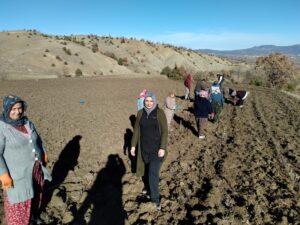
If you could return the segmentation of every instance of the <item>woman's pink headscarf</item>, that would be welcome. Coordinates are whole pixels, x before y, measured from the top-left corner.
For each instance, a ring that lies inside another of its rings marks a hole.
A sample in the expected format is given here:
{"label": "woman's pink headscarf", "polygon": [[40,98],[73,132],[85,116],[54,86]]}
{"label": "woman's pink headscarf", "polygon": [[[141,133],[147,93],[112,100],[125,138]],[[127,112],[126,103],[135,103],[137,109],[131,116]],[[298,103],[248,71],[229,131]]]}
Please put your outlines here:
{"label": "woman's pink headscarf", "polygon": [[204,97],[207,98],[208,96],[208,91],[202,90],[200,92],[200,97]]}
{"label": "woman's pink headscarf", "polygon": [[146,92],[147,94],[147,89],[145,89],[140,93],[139,98],[145,98]]}

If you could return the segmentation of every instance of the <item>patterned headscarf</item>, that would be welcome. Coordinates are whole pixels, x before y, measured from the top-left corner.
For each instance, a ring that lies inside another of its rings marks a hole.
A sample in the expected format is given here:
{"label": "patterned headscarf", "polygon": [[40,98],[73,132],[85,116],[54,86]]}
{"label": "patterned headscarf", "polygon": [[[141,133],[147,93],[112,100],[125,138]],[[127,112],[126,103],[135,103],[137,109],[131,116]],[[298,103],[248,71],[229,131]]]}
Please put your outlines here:
{"label": "patterned headscarf", "polygon": [[[145,96],[144,103],[144,109],[146,112],[148,116],[155,108],[156,108],[158,104],[157,99],[154,93],[149,91],[148,91]],[[145,105],[145,101],[147,97],[151,97],[153,101],[153,104],[152,108],[148,109]]]}
{"label": "patterned headscarf", "polygon": [[[13,126],[20,126],[24,125],[27,121],[28,119],[24,114],[27,108],[27,103],[19,97],[14,95],[8,95],[10,96],[5,96],[3,100],[3,111],[1,117],[0,115],[0,120],[4,122]],[[16,120],[12,120],[9,116],[10,112],[12,108],[16,103],[20,103],[22,104],[23,112],[22,116]]]}

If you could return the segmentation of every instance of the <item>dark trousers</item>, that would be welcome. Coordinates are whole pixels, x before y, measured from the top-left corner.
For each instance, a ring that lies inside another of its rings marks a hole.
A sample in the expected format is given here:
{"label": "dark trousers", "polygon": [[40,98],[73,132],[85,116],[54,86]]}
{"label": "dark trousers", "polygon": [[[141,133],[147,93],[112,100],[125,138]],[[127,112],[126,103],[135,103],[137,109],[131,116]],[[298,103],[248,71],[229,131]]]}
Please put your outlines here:
{"label": "dark trousers", "polygon": [[150,189],[150,193],[151,201],[156,203],[160,203],[159,184],[159,175],[161,163],[162,162],[158,159],[152,159],[148,162],[150,163],[145,164],[145,174],[143,178],[144,183],[145,187],[147,190],[148,192]]}
{"label": "dark trousers", "polygon": [[207,124],[208,118],[197,118],[196,116],[196,122],[198,131],[198,135],[201,136],[201,135],[205,135],[206,128]]}

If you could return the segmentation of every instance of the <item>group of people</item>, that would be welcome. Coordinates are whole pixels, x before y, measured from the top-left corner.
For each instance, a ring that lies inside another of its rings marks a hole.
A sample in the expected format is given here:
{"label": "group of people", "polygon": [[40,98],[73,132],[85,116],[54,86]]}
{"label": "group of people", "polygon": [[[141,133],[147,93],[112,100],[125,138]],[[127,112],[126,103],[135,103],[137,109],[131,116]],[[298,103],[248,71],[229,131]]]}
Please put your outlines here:
{"label": "group of people", "polygon": [[[144,89],[139,95],[137,103],[138,111],[136,120],[134,126],[134,131],[131,143],[131,155],[137,157],[137,164],[136,175],[143,178],[144,186],[143,192],[155,205],[159,210],[161,208],[160,204],[159,185],[159,173],[161,165],[167,154],[167,148],[168,132],[172,130],[171,123],[175,112],[179,107],[176,103],[175,94],[172,90],[165,100],[163,110],[158,107],[157,99],[153,92]],[[208,87],[205,79],[197,81],[194,91],[195,96],[194,103],[194,115],[195,115],[199,139],[204,139],[207,122],[210,120],[214,123],[218,122],[220,114],[224,106],[224,91],[223,87],[224,79],[224,74],[217,74],[217,80],[213,82],[212,86]],[[234,105],[242,106],[249,92],[241,90],[236,91],[230,88],[229,94]],[[184,98],[190,101],[190,95],[191,83],[193,79],[190,73],[184,83],[186,92]]]}
{"label": "group of people", "polygon": [[[5,223],[8,225],[20,225],[37,224],[42,202],[44,184],[47,179],[49,182],[53,179],[46,167],[48,160],[48,155],[41,138],[32,122],[26,117],[27,103],[18,96],[10,95],[3,98],[3,111],[0,117],[0,186],[3,190],[4,198],[4,205]],[[150,195],[151,201],[155,203],[157,208],[160,209],[159,180],[159,172],[161,164],[167,154],[168,125],[174,113],[167,117],[168,112],[159,108],[156,97],[153,93],[143,89],[138,103],[138,107],[143,107],[138,112],[134,128],[134,134],[131,143],[131,153],[133,156],[137,155],[137,176],[145,176],[145,191]],[[166,110],[170,110],[174,112],[176,108],[174,91],[167,98]],[[138,146],[137,150],[134,146]]]}
{"label": "group of people", "polygon": [[[205,139],[205,132],[208,120],[211,120],[211,122],[216,123],[219,121],[220,114],[224,106],[225,99],[224,94],[225,93],[223,85],[224,81],[224,74],[217,74],[217,78],[209,88],[205,79],[199,80],[196,84],[194,91],[195,98],[194,103],[194,115],[195,115],[198,132],[199,139]],[[240,106],[238,107],[243,107],[244,102],[250,92],[243,90],[236,90],[229,88],[229,99],[226,100],[231,101],[233,105]],[[186,79],[191,79],[190,77]],[[187,83],[185,81],[184,85]]]}
{"label": "group of people", "polygon": [[199,80],[196,84],[194,91],[195,98],[194,101],[194,115],[195,115],[199,139],[205,139],[205,133],[206,127],[209,119],[214,123],[218,122],[221,111],[224,105],[223,87],[224,77],[223,75],[217,74],[218,80],[214,81],[211,87],[208,87],[205,79]]}
{"label": "group of people", "polygon": [[[31,222],[35,221],[40,209],[44,183],[45,180],[51,181],[51,176],[45,167],[48,161],[48,156],[42,141],[34,125],[28,118],[25,113],[27,108],[27,103],[19,97],[14,95],[9,95],[4,98],[3,103],[3,111],[0,117],[0,184],[4,191],[4,208],[6,223],[8,225],[18,224],[19,225],[27,225]],[[174,91],[171,91],[165,100],[164,109],[159,108],[157,98],[153,92],[144,89],[139,96],[137,104],[138,111],[135,123],[130,152],[132,156],[136,156],[137,162],[136,175],[143,177],[144,187],[143,193],[147,195],[159,211],[160,207],[159,182],[159,173],[161,165],[167,155],[167,151],[168,131],[172,130],[171,124],[175,111],[179,108],[175,100],[176,97]],[[221,111],[224,105],[223,86],[224,76],[220,75],[216,81],[208,88],[205,80],[198,81],[195,88],[194,113],[196,119],[199,137],[201,139],[205,138],[205,130],[208,119],[217,122]],[[233,104],[242,106],[249,93],[243,90],[237,90],[229,89],[229,94],[232,98]],[[187,83],[188,87],[186,92],[185,99],[190,99],[190,92],[192,77],[190,76]]]}

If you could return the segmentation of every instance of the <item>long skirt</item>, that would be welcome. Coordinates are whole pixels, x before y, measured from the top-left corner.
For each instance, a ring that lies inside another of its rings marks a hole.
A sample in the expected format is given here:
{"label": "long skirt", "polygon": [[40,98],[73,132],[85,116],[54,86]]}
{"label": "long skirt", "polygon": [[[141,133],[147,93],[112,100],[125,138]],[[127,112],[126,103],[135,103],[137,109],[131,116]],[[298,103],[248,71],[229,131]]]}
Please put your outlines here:
{"label": "long skirt", "polygon": [[44,182],[43,174],[41,166],[39,161],[37,161],[34,165],[33,171],[34,199],[29,199],[24,202],[23,202],[12,204],[9,203],[6,191],[4,191],[4,206],[5,220],[7,225],[28,225],[32,216],[36,215],[41,207],[42,193]]}

